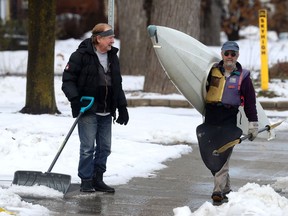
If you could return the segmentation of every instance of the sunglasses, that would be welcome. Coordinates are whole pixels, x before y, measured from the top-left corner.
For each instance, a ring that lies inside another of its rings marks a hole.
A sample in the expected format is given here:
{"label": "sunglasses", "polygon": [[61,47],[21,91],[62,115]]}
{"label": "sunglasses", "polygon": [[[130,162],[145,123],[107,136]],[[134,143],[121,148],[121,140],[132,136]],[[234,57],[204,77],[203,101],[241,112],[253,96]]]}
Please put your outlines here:
{"label": "sunglasses", "polygon": [[234,57],[238,54],[234,51],[230,52],[226,51],[224,52],[224,56],[226,56],[226,57],[230,55],[233,57]]}

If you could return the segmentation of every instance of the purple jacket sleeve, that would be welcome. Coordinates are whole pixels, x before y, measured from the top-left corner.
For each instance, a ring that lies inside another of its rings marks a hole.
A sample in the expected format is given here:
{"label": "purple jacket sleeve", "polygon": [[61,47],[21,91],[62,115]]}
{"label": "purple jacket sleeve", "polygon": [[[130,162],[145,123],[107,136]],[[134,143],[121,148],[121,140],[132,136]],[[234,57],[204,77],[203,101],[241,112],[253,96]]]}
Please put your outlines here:
{"label": "purple jacket sleeve", "polygon": [[249,75],[247,77],[243,79],[241,86],[241,94],[244,98],[244,110],[249,122],[254,122],[258,121],[257,111],[256,106],[256,96],[252,81]]}

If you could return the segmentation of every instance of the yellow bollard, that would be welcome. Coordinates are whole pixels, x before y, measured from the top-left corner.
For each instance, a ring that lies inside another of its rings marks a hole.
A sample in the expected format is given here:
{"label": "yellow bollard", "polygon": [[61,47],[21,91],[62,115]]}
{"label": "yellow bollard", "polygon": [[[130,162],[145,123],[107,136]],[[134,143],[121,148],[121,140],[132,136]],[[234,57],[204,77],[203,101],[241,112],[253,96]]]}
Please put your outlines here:
{"label": "yellow bollard", "polygon": [[260,45],[261,63],[261,87],[263,91],[268,90],[269,77],[268,70],[268,56],[267,37],[267,10],[263,9],[260,9],[259,12],[259,21],[260,39]]}

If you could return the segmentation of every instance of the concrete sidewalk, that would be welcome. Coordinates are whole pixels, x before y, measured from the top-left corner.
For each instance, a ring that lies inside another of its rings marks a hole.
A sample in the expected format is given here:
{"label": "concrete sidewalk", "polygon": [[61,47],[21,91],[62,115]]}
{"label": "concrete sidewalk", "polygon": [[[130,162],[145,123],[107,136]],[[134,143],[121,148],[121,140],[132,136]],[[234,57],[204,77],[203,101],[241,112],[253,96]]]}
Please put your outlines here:
{"label": "concrete sidewalk", "polygon": [[[128,184],[115,186],[116,192],[115,194],[96,193],[88,194],[79,193],[79,186],[71,190],[63,200],[46,199],[24,198],[26,200],[35,204],[43,205],[53,212],[53,215],[67,215],[84,216],[88,215],[117,216],[173,216],[173,209],[179,207],[188,206],[192,212],[199,208],[205,201],[211,201],[211,195],[213,187],[213,178],[209,171],[204,165],[201,159],[197,143],[192,145],[193,150],[190,154],[184,155],[178,159],[166,162],[167,168],[161,170],[156,172],[148,178],[133,178]],[[231,160],[231,168],[230,172],[232,189],[236,191],[250,181],[261,185],[266,184],[273,184],[276,177],[286,177],[288,168],[287,157],[287,152],[288,148],[287,141],[287,131],[278,131],[276,140],[268,141],[261,139],[257,139],[252,142],[246,141],[235,147]],[[288,194],[280,194],[287,197]]]}

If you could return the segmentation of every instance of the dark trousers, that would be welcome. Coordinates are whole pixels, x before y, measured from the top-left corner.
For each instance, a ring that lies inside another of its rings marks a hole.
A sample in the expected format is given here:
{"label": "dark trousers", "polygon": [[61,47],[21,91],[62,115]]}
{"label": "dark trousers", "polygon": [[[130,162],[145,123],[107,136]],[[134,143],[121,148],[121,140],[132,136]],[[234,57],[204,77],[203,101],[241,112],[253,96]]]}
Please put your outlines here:
{"label": "dark trousers", "polygon": [[[207,104],[206,107],[205,119],[205,123],[207,123],[213,125],[230,125],[234,127],[237,125],[237,118],[238,108],[236,107],[230,106],[226,106],[219,104]],[[213,192],[220,192],[225,193],[229,191],[230,191],[230,187],[229,166],[229,162],[231,154],[230,155],[227,159],[226,163],[223,166],[218,172],[213,174],[214,178],[214,187]],[[229,131],[226,132],[229,133]]]}
{"label": "dark trousers", "polygon": [[230,124],[235,126],[236,124],[237,126],[237,117],[238,109],[237,107],[220,105],[214,104],[207,104],[205,108],[206,108],[205,117],[205,123],[207,123],[213,125],[220,125],[218,126],[224,125],[228,125]]}

